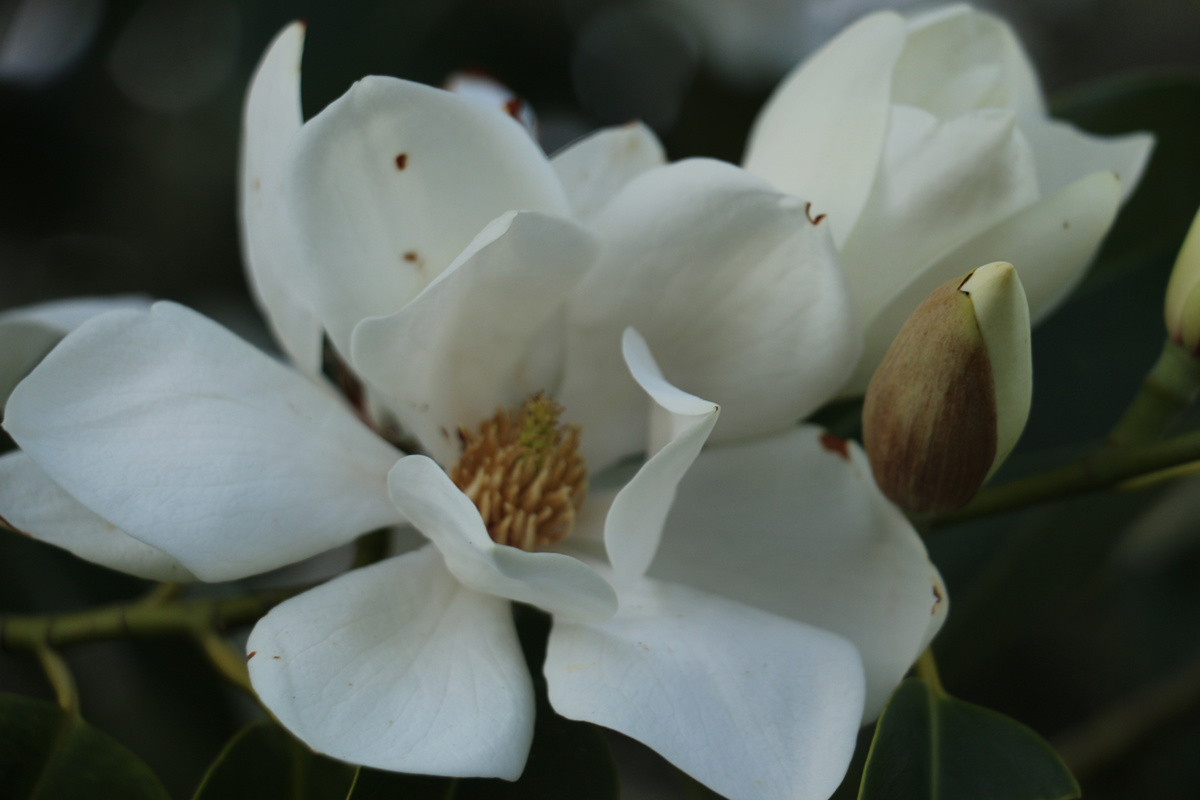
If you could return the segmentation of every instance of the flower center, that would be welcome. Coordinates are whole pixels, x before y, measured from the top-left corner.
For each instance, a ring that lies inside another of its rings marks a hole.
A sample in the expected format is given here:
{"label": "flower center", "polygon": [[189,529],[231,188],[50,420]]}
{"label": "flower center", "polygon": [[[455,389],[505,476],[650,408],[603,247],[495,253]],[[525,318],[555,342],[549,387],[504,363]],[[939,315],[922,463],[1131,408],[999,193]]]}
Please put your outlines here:
{"label": "flower center", "polygon": [[561,540],[570,533],[586,494],[587,467],[579,451],[579,426],[558,424],[562,409],[540,391],[527,399],[515,413],[510,409],[501,409],[479,425],[478,433],[459,428],[464,450],[450,472],[451,479],[476,505],[494,542],[529,551]]}

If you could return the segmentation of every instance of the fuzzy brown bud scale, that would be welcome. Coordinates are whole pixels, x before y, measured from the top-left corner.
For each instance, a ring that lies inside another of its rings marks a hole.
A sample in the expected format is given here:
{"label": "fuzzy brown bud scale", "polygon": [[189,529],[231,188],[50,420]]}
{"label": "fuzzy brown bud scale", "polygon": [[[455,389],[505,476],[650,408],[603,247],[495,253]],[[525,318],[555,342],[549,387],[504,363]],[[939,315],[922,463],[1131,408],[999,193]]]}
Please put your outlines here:
{"label": "fuzzy brown bud scale", "polygon": [[964,506],[979,489],[991,469],[997,453],[997,406],[993,370],[970,296],[960,288],[971,275],[940,285],[912,314],[896,338],[868,387],[863,413],[864,442],[879,489],[901,508],[918,513],[938,513]]}
{"label": "fuzzy brown bud scale", "polygon": [[585,463],[579,451],[579,428],[575,426],[558,424],[562,409],[544,394],[538,393],[529,398],[515,413],[510,409],[501,409],[480,425],[476,433],[460,427],[459,434],[463,444],[462,454],[450,472],[451,479],[478,508],[491,538],[496,542],[528,551],[557,542],[569,535],[586,494],[587,473]]}

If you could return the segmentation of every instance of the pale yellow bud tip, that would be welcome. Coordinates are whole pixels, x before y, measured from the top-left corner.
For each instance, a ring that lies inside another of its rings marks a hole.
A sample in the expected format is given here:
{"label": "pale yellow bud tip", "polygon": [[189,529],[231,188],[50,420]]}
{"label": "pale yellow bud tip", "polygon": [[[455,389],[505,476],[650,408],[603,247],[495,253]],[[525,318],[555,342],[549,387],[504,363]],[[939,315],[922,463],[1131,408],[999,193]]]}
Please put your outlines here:
{"label": "pale yellow bud tip", "polygon": [[1200,211],[1198,211],[1178,255],[1167,287],[1165,301],[1165,321],[1169,337],[1195,357],[1200,357]]}

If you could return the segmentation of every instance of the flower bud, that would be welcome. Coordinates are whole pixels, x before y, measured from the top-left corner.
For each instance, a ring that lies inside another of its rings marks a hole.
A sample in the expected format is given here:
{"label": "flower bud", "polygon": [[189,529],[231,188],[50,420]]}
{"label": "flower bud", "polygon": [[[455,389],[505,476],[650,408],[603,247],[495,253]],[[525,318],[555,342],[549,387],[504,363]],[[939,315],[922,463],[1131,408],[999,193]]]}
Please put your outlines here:
{"label": "flower bud", "polygon": [[1198,211],[1180,250],[1167,287],[1165,303],[1165,319],[1169,337],[1193,356],[1200,358],[1200,211]]}
{"label": "flower bud", "polygon": [[1029,311],[1023,287],[1011,263],[995,262],[948,282],[933,291],[906,321],[870,382],[863,412],[864,442],[878,487],[894,502],[910,512],[938,513],[964,506],[1014,447],[1028,418],[1032,385]]}

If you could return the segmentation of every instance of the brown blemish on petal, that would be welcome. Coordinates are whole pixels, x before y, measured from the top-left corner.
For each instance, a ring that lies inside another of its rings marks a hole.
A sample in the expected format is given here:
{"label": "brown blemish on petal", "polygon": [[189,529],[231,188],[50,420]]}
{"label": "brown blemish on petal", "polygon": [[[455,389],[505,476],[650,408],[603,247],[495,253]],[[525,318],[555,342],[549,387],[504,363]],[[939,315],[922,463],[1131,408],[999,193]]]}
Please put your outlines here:
{"label": "brown blemish on petal", "polygon": [[944,598],[938,586],[935,583],[932,588],[933,595],[935,599],[933,606],[931,610],[931,615],[935,615]]}
{"label": "brown blemish on petal", "polygon": [[253,659],[257,653],[257,651],[251,651],[247,656],[247,660]]}
{"label": "brown blemish on petal", "polygon": [[827,215],[823,213],[814,218],[811,213],[812,203],[810,202],[806,202],[805,211],[806,216],[812,225],[818,225],[825,219]]}
{"label": "brown blemish on petal", "polygon": [[403,254],[403,260],[410,262],[416,262],[419,258],[418,254],[414,251],[408,251]]}
{"label": "brown blemish on petal", "polygon": [[399,153],[395,158],[395,163],[398,170],[402,170],[406,169],[407,164],[408,160],[408,153]]}
{"label": "brown blemish on petal", "polygon": [[848,444],[846,440],[840,438],[828,432],[823,432],[820,437],[820,444],[828,451],[836,454],[846,460],[849,460]]}
{"label": "brown blemish on petal", "polygon": [[520,120],[522,111],[524,110],[525,104],[524,100],[520,98],[513,98],[505,103],[503,107],[505,112],[514,118]]}
{"label": "brown blemish on petal", "polygon": [[259,179],[255,178],[252,182],[251,187],[252,191],[256,193],[261,190],[261,183]]}
{"label": "brown blemish on petal", "polygon": [[281,658],[280,656],[276,655],[272,658],[277,660]]}

